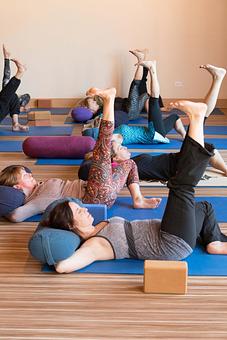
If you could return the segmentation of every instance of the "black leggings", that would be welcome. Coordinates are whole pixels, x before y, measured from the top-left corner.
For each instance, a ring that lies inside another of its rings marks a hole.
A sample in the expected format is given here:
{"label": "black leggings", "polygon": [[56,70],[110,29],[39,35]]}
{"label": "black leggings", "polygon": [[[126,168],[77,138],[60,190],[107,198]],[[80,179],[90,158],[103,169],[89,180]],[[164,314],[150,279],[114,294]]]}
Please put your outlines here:
{"label": "black leggings", "polygon": [[212,206],[207,202],[202,202],[196,203],[194,197],[194,188],[202,176],[205,170],[210,158],[213,154],[213,147],[206,143],[206,148],[203,147],[187,135],[182,145],[177,164],[175,175],[170,178],[168,182],[169,194],[167,203],[161,224],[161,229],[164,231],[177,236],[183,239],[193,248],[195,247],[197,238],[200,237],[202,242],[205,246],[211,242],[216,241],[227,241],[227,237],[221,233],[220,229],[216,220]]}
{"label": "black leggings", "polygon": [[159,100],[159,98],[150,97],[149,102],[149,104],[148,121],[152,121],[154,126],[155,131],[159,133],[165,138],[166,134],[174,128],[176,122],[179,118],[180,117],[176,114],[170,114],[167,118],[163,119],[162,118],[162,113],[160,109]]}
{"label": "black leggings", "polygon": [[19,101],[17,96],[15,93],[17,90],[20,84],[20,80],[14,77],[12,77],[5,87],[4,87],[0,93],[0,122],[7,116],[10,111],[12,115],[13,114],[18,114],[17,110],[19,107],[19,112],[20,110]]}
{"label": "black leggings", "polygon": [[[10,100],[8,104],[8,111],[4,118],[9,112],[11,117],[15,114],[19,115],[20,113],[20,102],[18,97],[16,93],[14,93],[13,95],[12,93]],[[10,67],[10,63],[9,59],[5,59],[4,62],[4,70],[2,84],[2,88],[4,89],[7,85],[9,83],[11,74]]]}
{"label": "black leggings", "polygon": [[[141,95],[145,93],[148,93],[147,88],[147,81],[148,69],[144,67],[143,68],[143,73],[142,78],[139,85],[138,89],[139,95]],[[160,107],[164,107],[164,106],[161,96],[159,96],[159,105]]]}

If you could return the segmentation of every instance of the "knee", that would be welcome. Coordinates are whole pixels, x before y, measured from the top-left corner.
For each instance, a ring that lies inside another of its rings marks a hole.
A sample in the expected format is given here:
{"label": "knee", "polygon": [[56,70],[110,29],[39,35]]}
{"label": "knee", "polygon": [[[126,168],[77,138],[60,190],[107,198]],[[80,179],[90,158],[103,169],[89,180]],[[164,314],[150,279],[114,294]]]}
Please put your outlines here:
{"label": "knee", "polygon": [[209,214],[214,212],[214,211],[213,207],[211,203],[207,201],[203,201],[203,203],[207,213]]}
{"label": "knee", "polygon": [[210,243],[209,243],[206,248],[206,251],[210,254],[222,254],[223,247],[223,243],[220,241],[215,241]]}

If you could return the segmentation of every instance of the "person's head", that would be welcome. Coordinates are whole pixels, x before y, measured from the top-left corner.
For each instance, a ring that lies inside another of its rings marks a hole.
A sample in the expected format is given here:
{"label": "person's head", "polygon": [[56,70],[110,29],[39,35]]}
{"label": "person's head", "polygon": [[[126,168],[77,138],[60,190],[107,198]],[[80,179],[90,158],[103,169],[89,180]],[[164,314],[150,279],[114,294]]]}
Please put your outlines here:
{"label": "person's head", "polygon": [[98,110],[102,108],[103,104],[102,99],[100,97],[96,96],[93,97],[89,96],[87,97],[85,97],[80,104],[81,105],[86,107],[95,114]]}
{"label": "person's head", "polygon": [[114,139],[111,143],[111,157],[112,161],[119,162],[121,162],[130,159],[131,155],[131,154],[128,150],[128,148],[124,146],[120,143],[115,140]]}
{"label": "person's head", "polygon": [[[131,155],[132,154],[128,151],[127,147],[123,146],[122,145],[123,138],[121,134],[113,134],[113,136],[111,142],[111,160],[114,162],[121,162],[130,159]],[[86,161],[87,160],[92,160],[93,156],[93,151],[89,151],[91,152],[86,153],[84,157]]]}
{"label": "person's head", "polygon": [[37,183],[29,169],[21,165],[12,165],[3,169],[0,174],[0,185],[10,186],[23,191],[26,195],[30,194],[33,190]]}
{"label": "person's head", "polygon": [[74,202],[66,201],[56,205],[51,211],[47,220],[42,223],[43,226],[52,227],[58,229],[60,229],[72,231],[81,237],[86,238],[93,232],[94,228],[92,224],[94,220],[93,216],[88,212],[88,209]]}

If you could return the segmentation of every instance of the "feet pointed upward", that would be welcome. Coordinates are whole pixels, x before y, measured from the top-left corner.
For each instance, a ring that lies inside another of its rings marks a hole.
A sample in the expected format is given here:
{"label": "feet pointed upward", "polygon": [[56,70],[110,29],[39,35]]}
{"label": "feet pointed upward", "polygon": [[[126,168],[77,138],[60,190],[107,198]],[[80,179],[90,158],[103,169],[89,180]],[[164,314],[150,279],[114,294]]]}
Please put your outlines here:
{"label": "feet pointed upward", "polygon": [[146,56],[148,52],[148,49],[136,49],[134,50],[129,50],[129,52],[133,54],[138,60],[138,62],[142,61],[146,59]]}
{"label": "feet pointed upward", "polygon": [[226,69],[214,66],[215,65],[207,64],[203,64],[205,65],[200,65],[200,68],[207,70],[213,77],[223,79],[226,73]]}
{"label": "feet pointed upward", "polygon": [[173,102],[169,104],[168,109],[170,110],[174,108],[184,111],[188,117],[192,119],[195,118],[200,118],[204,119],[205,115],[207,111],[207,106],[205,103],[186,101],[188,100],[178,100],[180,101]]}
{"label": "feet pointed upward", "polygon": [[11,54],[9,50],[6,48],[5,44],[3,44],[3,54],[5,59],[9,59]]}
{"label": "feet pointed upward", "polygon": [[135,65],[140,65],[146,68],[152,72],[152,73],[156,73],[156,60],[151,61],[152,60],[148,61],[142,61]]}

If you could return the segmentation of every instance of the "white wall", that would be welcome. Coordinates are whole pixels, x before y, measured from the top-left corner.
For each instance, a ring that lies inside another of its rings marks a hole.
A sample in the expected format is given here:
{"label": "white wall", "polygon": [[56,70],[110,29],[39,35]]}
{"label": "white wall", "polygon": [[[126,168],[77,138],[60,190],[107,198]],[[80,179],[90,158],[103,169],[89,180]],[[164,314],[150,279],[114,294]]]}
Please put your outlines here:
{"label": "white wall", "polygon": [[[207,73],[198,69],[198,65],[202,63],[213,63],[227,68],[227,0],[85,0],[81,1],[75,0],[1,0],[0,43],[5,42],[14,54],[27,63],[28,70],[24,78],[20,89],[21,93],[27,91],[31,93],[32,97],[77,97],[83,95],[87,88],[91,86],[105,87],[110,86],[116,86],[119,95],[127,96],[128,86],[133,75],[135,58],[128,53],[128,49],[148,47],[150,51],[150,58],[157,58],[159,75],[161,86],[161,92],[164,97],[203,97],[209,85],[210,80]],[[220,98],[227,98],[227,77],[220,92]],[[183,81],[183,87],[175,87],[175,81]]]}

